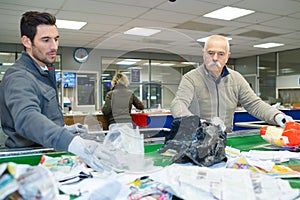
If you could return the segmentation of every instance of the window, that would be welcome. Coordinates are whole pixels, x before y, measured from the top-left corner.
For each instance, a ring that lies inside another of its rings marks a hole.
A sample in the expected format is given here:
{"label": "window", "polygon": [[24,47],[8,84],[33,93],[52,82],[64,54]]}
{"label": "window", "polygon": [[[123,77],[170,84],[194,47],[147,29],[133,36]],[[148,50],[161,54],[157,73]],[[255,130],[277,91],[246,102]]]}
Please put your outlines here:
{"label": "window", "polygon": [[293,50],[281,52],[279,54],[279,75],[289,75],[300,74],[300,61],[299,57],[300,53],[300,49],[295,49],[297,50]]}
{"label": "window", "polygon": [[259,82],[261,97],[264,100],[268,101],[268,103],[273,104],[276,97],[276,67],[276,53],[270,53],[268,54],[264,54],[259,56],[259,68],[258,66],[259,72]]}
{"label": "window", "polygon": [[1,52],[0,53],[0,83],[4,75],[6,70],[12,65],[14,64],[16,58],[15,53]]}
{"label": "window", "polygon": [[158,103],[164,108],[169,108],[172,100],[175,96],[178,86],[181,80],[182,74],[186,73],[197,66],[197,63],[174,61],[161,60],[139,59],[134,58],[130,59],[126,58],[102,58],[101,90],[100,93],[102,97],[102,106],[103,104],[107,93],[110,89],[110,82],[115,74],[116,73],[123,73],[127,75],[130,81],[129,87],[135,94],[144,104],[146,108],[155,107]]}

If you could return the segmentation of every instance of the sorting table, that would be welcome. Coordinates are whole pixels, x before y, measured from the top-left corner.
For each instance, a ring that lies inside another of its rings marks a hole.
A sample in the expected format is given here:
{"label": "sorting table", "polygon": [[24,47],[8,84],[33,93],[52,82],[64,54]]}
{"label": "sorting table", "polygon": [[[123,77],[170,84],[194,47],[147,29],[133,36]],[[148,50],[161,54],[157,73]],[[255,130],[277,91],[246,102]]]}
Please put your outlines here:
{"label": "sorting table", "polygon": [[[4,150],[0,151],[0,163],[9,162],[14,162],[18,164],[24,164],[37,165],[39,162],[43,154],[56,157],[61,156],[67,154],[64,152],[56,152],[51,149],[25,149],[13,151],[9,150]],[[257,150],[268,150],[264,146],[268,144],[260,137],[259,133],[259,129],[254,130],[250,130],[238,131],[232,133],[228,135],[227,142],[227,146],[233,147],[238,149],[242,151]],[[145,143],[145,155],[154,159],[154,164],[157,166],[166,166],[171,164],[171,161],[165,157],[158,154],[157,151],[162,145],[163,139],[162,137],[161,143],[153,143]],[[288,178],[290,185],[294,188],[300,188],[300,178]],[[296,170],[300,171],[300,161],[290,161],[285,163],[283,163]]]}

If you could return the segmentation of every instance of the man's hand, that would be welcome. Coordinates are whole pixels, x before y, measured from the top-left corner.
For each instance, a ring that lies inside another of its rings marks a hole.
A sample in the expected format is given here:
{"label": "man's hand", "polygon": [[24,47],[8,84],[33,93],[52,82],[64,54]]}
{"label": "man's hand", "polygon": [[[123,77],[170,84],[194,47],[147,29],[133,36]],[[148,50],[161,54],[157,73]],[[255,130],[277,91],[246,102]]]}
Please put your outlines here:
{"label": "man's hand", "polygon": [[281,114],[277,114],[275,117],[275,121],[277,124],[278,125],[283,128],[285,128],[285,123],[288,122],[294,121],[293,118],[287,115],[280,113]]}
{"label": "man's hand", "polygon": [[86,125],[83,125],[79,123],[75,123],[75,124],[68,126],[69,125],[65,125],[65,129],[66,128],[74,134],[86,134],[88,133],[88,129]]}
{"label": "man's hand", "polygon": [[79,136],[76,136],[71,142],[68,148],[68,151],[75,154],[76,155],[89,166],[93,169],[97,171],[101,172],[105,170],[111,170],[111,168],[117,167],[119,164],[116,158],[113,153],[114,152],[107,151],[104,145],[98,142],[92,140],[84,139]]}

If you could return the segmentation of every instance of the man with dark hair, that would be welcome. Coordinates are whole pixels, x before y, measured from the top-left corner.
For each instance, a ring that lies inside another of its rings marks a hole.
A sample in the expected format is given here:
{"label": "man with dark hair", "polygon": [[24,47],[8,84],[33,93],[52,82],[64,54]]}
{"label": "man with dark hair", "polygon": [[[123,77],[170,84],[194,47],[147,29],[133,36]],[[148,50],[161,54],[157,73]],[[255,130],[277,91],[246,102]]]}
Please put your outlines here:
{"label": "man with dark hair", "polygon": [[55,16],[44,12],[34,12],[30,11],[23,14],[20,25],[21,33],[21,40],[25,50],[20,58],[6,72],[0,86],[0,99],[1,121],[3,131],[8,137],[5,145],[9,148],[35,147],[37,146],[52,147],[56,150],[61,150],[68,151],[77,155],[89,165],[96,170],[102,170],[102,165],[103,155],[113,161],[113,155],[103,149],[102,145],[94,141],[83,139],[77,133],[87,132],[86,128],[79,124],[68,126],[64,125],[64,117],[59,102],[53,69],[49,67],[55,60],[57,53],[59,36]]}

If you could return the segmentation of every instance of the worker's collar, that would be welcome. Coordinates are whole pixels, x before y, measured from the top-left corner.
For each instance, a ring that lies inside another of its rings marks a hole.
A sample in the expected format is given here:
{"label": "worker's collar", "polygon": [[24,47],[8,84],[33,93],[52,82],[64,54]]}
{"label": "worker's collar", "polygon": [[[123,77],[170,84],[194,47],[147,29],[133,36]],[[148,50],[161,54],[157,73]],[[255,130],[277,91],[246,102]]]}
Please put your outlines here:
{"label": "worker's collar", "polygon": [[223,67],[223,69],[221,75],[221,77],[224,77],[230,74],[230,73],[226,65]]}
{"label": "worker's collar", "polygon": [[212,75],[207,69],[204,64],[204,67],[206,74],[210,76],[214,79],[217,80],[222,78],[230,74],[230,73],[227,67],[226,68],[226,64],[223,68],[221,74],[221,76],[217,78]]}
{"label": "worker's collar", "polygon": [[48,67],[46,66],[40,66],[43,71],[48,71]]}
{"label": "worker's collar", "polygon": [[124,88],[128,88],[126,86],[120,83],[117,84],[117,86],[116,84],[114,88],[119,88],[117,89]]}

